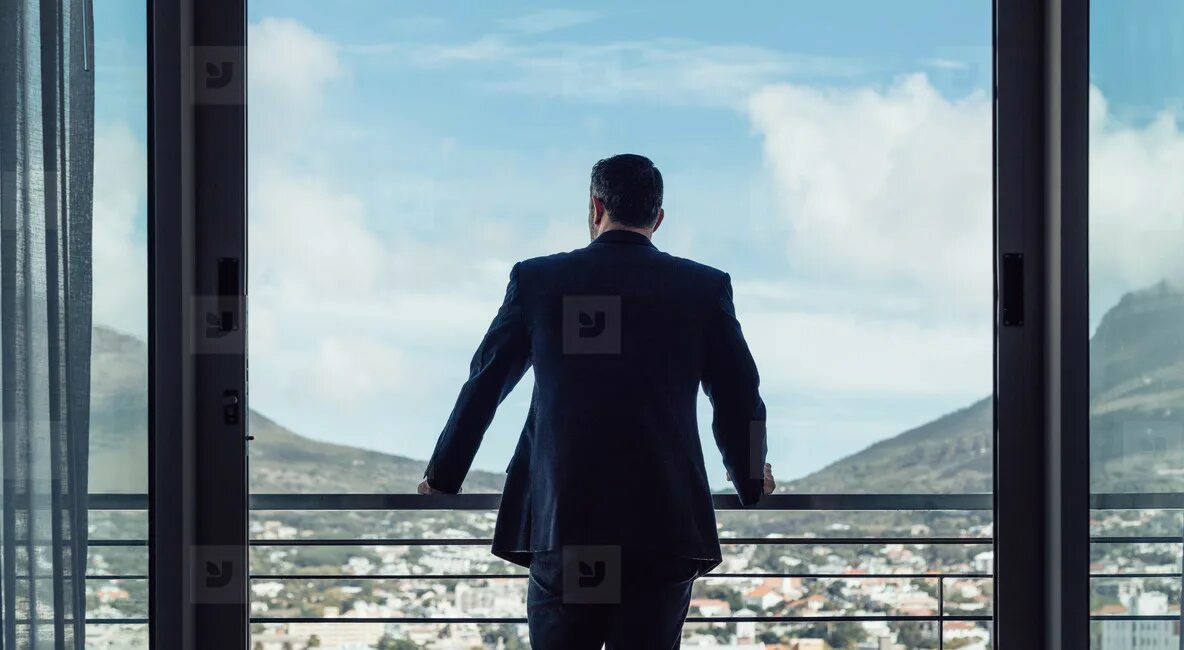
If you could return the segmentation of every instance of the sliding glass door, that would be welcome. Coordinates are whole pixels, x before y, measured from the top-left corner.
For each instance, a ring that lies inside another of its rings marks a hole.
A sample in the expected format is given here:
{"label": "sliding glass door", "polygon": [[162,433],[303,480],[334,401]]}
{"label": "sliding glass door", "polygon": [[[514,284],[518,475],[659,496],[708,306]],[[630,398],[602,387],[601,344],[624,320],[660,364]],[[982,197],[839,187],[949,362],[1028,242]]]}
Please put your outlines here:
{"label": "sliding glass door", "polygon": [[1100,650],[1181,647],[1181,567],[1184,539],[1184,351],[1184,256],[1184,135],[1180,134],[1184,101],[1184,6],[1174,2],[1125,2],[1093,0],[1091,20],[1090,157],[1090,415],[1091,491],[1093,495],[1090,604],[1093,617],[1091,647]]}
{"label": "sliding glass door", "polygon": [[93,320],[91,344],[88,483],[90,502],[88,527],[86,641],[87,648],[147,648],[149,644],[148,477],[148,238],[147,207],[148,186],[147,15],[143,2],[95,2],[93,6],[94,132],[93,286]]}
{"label": "sliding glass door", "polygon": [[[530,375],[503,404],[465,485],[466,504],[411,496],[515,260],[585,246],[589,170],[597,159],[627,150],[651,156],[666,177],[666,221],[654,242],[660,248],[731,272],[739,315],[760,367],[770,415],[770,459],[784,487],[765,512],[735,512],[720,498],[726,564],[695,587],[685,643],[827,644],[831,647],[992,647],[993,575],[992,3],[862,1],[720,5],[602,3],[593,10],[548,9],[517,3],[458,8],[429,3],[326,3],[254,0],[250,5],[250,187],[252,589],[253,643],[291,644],[522,647],[525,575],[487,552],[497,493],[529,403]],[[729,492],[713,440],[705,431],[708,470],[722,497]],[[704,398],[699,421],[711,421]]]}
{"label": "sliding glass door", "polygon": [[[103,95],[103,81],[118,78],[108,35],[137,18],[124,4],[95,9],[95,161],[95,220],[114,214],[94,237],[94,322],[88,464],[92,534],[94,637],[128,648],[147,614],[134,606],[148,571],[138,568],[143,482],[150,482],[156,646],[295,648],[525,647],[525,573],[487,554],[507,460],[528,407],[531,376],[503,404],[459,498],[412,494],[514,261],[585,245],[588,173],[596,159],[627,150],[651,156],[667,177],[666,214],[657,247],[729,270],[770,408],[770,458],[783,489],[756,512],[737,509],[710,436],[704,436],[726,555],[724,565],[698,582],[683,642],[744,647],[925,648],[1045,647],[1065,612],[1085,603],[1085,488],[1075,483],[1086,404],[1073,396],[1088,359],[1094,521],[1092,599],[1094,647],[1138,648],[1179,638],[1180,529],[1171,463],[1184,444],[1173,432],[1172,233],[1177,95],[1158,71],[1145,83],[1128,69],[1171,43],[1169,22],[1124,22],[1141,8],[1097,0],[1090,133],[1093,154],[1090,349],[1084,332],[1084,245],[1073,208],[1086,190],[1074,174],[1078,139],[1062,77],[1086,45],[1061,29],[1060,3],[917,0],[703,6],[609,3],[585,11],[510,4],[450,8],[434,3],[255,1],[224,0],[152,7],[152,82],[153,223],[140,221],[134,182],[137,123],[126,103],[136,89]],[[151,292],[151,404],[136,401],[135,274],[122,269],[141,233],[152,235]],[[141,406],[153,420],[155,473],[137,474],[133,434],[121,453],[108,431],[133,432]],[[248,337],[254,374],[248,403],[245,380]],[[114,291],[103,274],[132,283]]]}

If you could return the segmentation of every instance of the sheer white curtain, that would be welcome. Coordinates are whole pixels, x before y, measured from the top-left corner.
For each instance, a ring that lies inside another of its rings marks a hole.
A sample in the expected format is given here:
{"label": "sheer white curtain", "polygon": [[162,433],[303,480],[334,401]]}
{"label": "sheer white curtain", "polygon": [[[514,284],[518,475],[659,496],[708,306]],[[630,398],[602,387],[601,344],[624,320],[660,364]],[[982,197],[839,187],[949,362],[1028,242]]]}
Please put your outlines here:
{"label": "sheer white curtain", "polygon": [[0,515],[0,573],[3,577],[1,649],[84,648],[87,458],[88,447],[91,304],[91,225],[93,182],[93,70],[89,0],[0,0],[0,325],[0,380],[2,508]]}

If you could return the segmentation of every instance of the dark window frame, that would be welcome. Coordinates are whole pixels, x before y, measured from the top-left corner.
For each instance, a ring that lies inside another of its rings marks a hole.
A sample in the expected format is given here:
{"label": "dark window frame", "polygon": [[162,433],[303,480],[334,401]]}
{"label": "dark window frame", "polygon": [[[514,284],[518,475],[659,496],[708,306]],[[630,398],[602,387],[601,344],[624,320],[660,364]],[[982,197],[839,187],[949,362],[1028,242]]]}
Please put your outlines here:
{"label": "dark window frame", "polygon": [[[1022,325],[1004,324],[997,308],[995,340],[995,647],[1013,648],[1088,648],[1088,445],[1079,444],[1088,431],[1087,189],[1088,185],[1088,2],[1068,0],[994,0],[995,79],[995,266],[1002,269],[1002,255],[1022,254]],[[246,0],[147,2],[149,41],[149,209],[150,628],[153,648],[247,648],[249,636],[245,582],[241,603],[225,605],[194,604],[191,571],[194,546],[219,544],[241,549],[242,571],[247,567],[246,398],[245,308],[238,299],[239,343],[220,354],[192,354],[193,341],[201,334],[201,297],[218,295],[218,258],[238,258],[239,294],[246,296],[246,105],[196,105],[190,101],[192,46],[246,47]],[[240,424],[227,425],[223,415],[226,391],[239,391]]]}
{"label": "dark window frame", "polygon": [[[247,570],[247,420],[245,291],[246,271],[246,0],[188,0],[157,2],[147,1],[149,81],[149,467],[149,627],[152,647],[165,649],[247,648],[249,640]],[[233,580],[219,593],[210,592],[196,574],[213,558],[229,564]],[[228,85],[198,85],[209,60],[230,62]]]}

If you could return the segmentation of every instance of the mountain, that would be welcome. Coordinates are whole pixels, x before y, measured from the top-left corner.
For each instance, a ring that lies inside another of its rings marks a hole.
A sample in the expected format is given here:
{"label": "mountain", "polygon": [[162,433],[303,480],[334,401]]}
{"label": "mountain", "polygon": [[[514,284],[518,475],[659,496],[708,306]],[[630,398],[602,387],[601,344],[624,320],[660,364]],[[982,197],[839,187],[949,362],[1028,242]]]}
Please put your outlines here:
{"label": "mountain", "polygon": [[[145,343],[139,339],[102,326],[96,326],[92,337],[92,367],[90,492],[145,492],[147,487],[147,351]],[[249,415],[250,432],[255,438],[250,447],[251,490],[258,493],[293,492],[321,492],[390,493],[413,492],[423,473],[426,462],[405,457],[320,441],[299,435],[252,409]],[[500,491],[504,475],[492,472],[472,471],[464,484],[467,492]]]}
{"label": "mountain", "polygon": [[[1096,492],[1173,491],[1184,489],[1184,287],[1165,282],[1125,295],[1102,319],[1090,343],[1090,419],[1091,487]],[[788,491],[872,493],[879,492],[920,492],[943,493],[987,492],[992,489],[992,400],[988,397],[837,461],[787,486]]]}
{"label": "mountain", "polygon": [[1184,490],[1184,288],[1164,281],[1152,287],[1126,295],[1103,318],[1091,343],[1091,387],[1090,410],[1092,483],[1094,491],[1117,492],[1159,492]]}
{"label": "mountain", "polygon": [[805,477],[788,483],[786,490],[793,492],[836,493],[952,493],[987,492],[991,490],[993,458],[992,449],[992,399],[984,398],[971,405],[888,439],[876,443],[859,452],[839,460]]}
{"label": "mountain", "polygon": [[[251,444],[250,458],[251,490],[258,493],[304,492],[309,493],[412,493],[423,476],[426,462],[395,455],[313,440],[295,433],[252,410],[249,428],[255,439]],[[475,470],[466,477],[464,488],[466,492],[500,492],[504,475]]]}
{"label": "mountain", "polygon": [[[1163,282],[1126,295],[1103,317],[1090,343],[1091,367],[1090,429],[1092,483],[1094,491],[1184,491],[1184,287]],[[963,493],[991,491],[992,470],[992,400],[985,398],[853,454],[784,486],[787,491],[864,493],[885,492]],[[250,411],[252,487],[253,492],[410,492],[423,474],[424,461],[316,440],[297,434],[254,410]],[[142,341],[100,326],[94,329],[92,367],[91,492],[142,492],[146,485],[146,348]],[[465,481],[466,492],[498,491],[505,475],[474,470]]]}

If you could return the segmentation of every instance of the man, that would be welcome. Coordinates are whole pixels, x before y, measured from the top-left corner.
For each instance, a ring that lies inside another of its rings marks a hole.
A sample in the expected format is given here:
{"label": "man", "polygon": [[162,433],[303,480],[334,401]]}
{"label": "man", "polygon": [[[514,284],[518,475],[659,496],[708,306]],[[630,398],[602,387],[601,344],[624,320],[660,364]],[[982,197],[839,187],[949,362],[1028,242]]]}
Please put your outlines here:
{"label": "man", "polygon": [[592,171],[588,220],[592,244],[579,250],[519,262],[512,268],[504,302],[472,360],[471,371],[430,460],[419,493],[457,493],[498,405],[532,365],[536,380],[528,419],[508,468],[492,549],[495,555],[530,568],[528,617],[532,646],[537,649],[634,648],[649,650],[678,647],[694,579],[721,563],[713,504],[696,423],[696,404],[700,383],[714,406],[713,433],[742,504],[751,505],[775,488],[766,456],[765,408],[758,391],[758,373],[734,313],[729,275],[721,271],[659,251],[650,240],[664,220],[662,175],[648,158],[625,153],[597,162]]}

